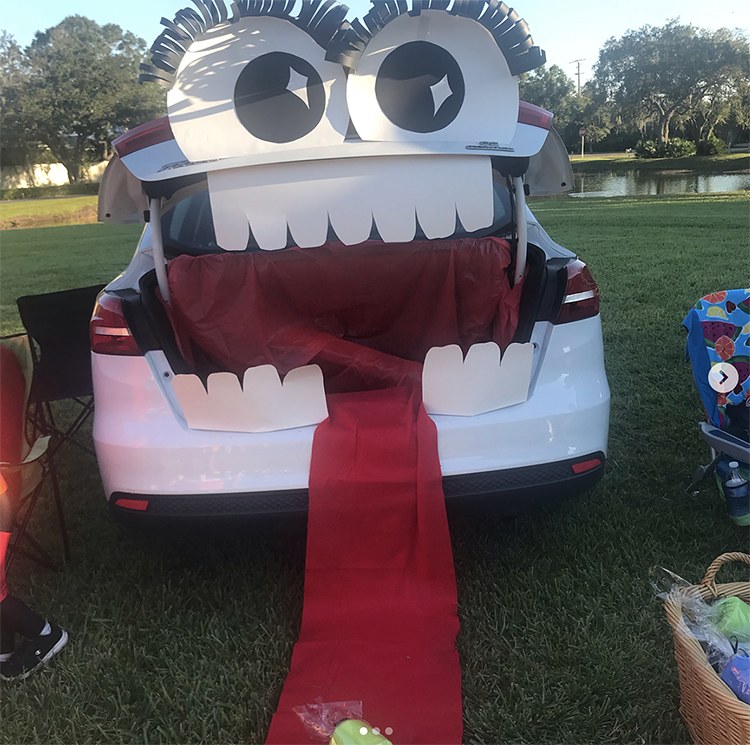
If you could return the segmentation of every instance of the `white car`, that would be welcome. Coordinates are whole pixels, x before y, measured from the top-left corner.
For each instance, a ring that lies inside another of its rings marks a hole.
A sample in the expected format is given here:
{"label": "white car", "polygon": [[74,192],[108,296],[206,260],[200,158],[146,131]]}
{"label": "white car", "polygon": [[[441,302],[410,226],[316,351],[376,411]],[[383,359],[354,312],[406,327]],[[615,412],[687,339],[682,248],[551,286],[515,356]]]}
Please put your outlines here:
{"label": "white car", "polygon": [[[446,500],[485,498],[510,510],[590,489],[602,476],[607,452],[610,395],[604,367],[598,289],[586,265],[571,251],[553,242],[525,204],[525,196],[557,194],[572,187],[572,174],[564,145],[551,126],[551,115],[508,94],[512,112],[503,137],[455,147],[377,141],[377,131],[363,141],[354,130],[371,126],[354,113],[366,91],[346,89],[352,125],[335,145],[316,145],[290,155],[288,148],[257,152],[255,142],[234,156],[218,151],[210,158],[213,108],[179,119],[198,87],[179,80],[184,70],[201,70],[201,65],[181,65],[169,97],[170,115],[121,136],[100,189],[99,217],[105,222],[147,221],[130,267],[101,294],[90,325],[95,403],[94,440],[106,496],[116,517],[146,522],[241,517],[306,511],[312,442],[317,423],[325,417],[325,389],[332,385],[325,362],[304,367],[307,388],[275,418],[270,401],[281,401],[276,371],[270,383],[258,359],[251,361],[241,389],[242,368],[230,360],[236,340],[232,315],[213,316],[247,290],[230,281],[237,268],[258,260],[273,273],[313,256],[344,257],[336,271],[359,270],[357,282],[340,281],[336,293],[368,310],[365,297],[347,297],[347,286],[362,288],[358,253],[386,263],[419,242],[421,252],[439,257],[453,246],[477,246],[489,236],[511,253],[504,294],[523,281],[515,306],[518,317],[510,346],[526,361],[507,371],[515,396],[466,403],[482,386],[458,371],[454,386],[442,367],[424,376],[424,403],[435,424]],[[402,359],[406,354],[346,332],[346,323],[332,336]],[[416,19],[407,15],[386,25],[372,41],[386,46],[391,25],[402,35]],[[181,336],[180,325],[194,308],[204,335]],[[316,69],[324,80],[331,62],[308,55],[308,84]],[[186,288],[175,285],[176,266],[205,270],[188,278]],[[489,355],[494,332],[488,326],[474,341]],[[237,101],[222,112],[222,132],[241,109]],[[430,194],[439,202],[448,192],[451,204],[438,210],[419,195]],[[436,110],[455,93],[450,88],[434,93]],[[406,360],[412,369],[431,357],[422,350]],[[436,14],[430,33],[439,31],[444,10],[431,10],[421,15]],[[194,278],[220,271],[222,279],[199,284]],[[447,338],[447,342],[467,348],[466,338]],[[285,19],[270,18],[271,25],[284,31]],[[202,338],[211,349],[193,353]],[[302,272],[295,282],[318,282]],[[351,70],[341,85],[354,86]],[[471,181],[476,172],[484,192]],[[391,190],[382,184],[395,174]]]}
{"label": "white car", "polygon": [[[261,433],[207,431],[190,427],[173,388],[176,374],[190,372],[176,345],[174,334],[156,294],[157,285],[151,231],[147,224],[128,270],[108,285],[99,302],[91,324],[92,357],[95,403],[94,439],[107,499],[115,514],[159,518],[237,516],[305,510],[314,425]],[[474,416],[432,415],[438,429],[440,458],[446,499],[485,495],[514,508],[533,498],[554,498],[588,489],[602,477],[607,450],[610,395],[604,368],[598,289],[585,264],[573,253],[554,242],[528,211],[528,274],[522,295],[520,322],[513,341],[533,343],[533,364],[526,402]],[[216,251],[205,183],[179,187],[167,202],[162,222],[166,255],[214,255]],[[514,229],[507,189],[496,181],[496,236],[510,236]],[[109,178],[121,169],[114,163],[102,188],[102,212],[114,213],[116,206],[108,207]]]}

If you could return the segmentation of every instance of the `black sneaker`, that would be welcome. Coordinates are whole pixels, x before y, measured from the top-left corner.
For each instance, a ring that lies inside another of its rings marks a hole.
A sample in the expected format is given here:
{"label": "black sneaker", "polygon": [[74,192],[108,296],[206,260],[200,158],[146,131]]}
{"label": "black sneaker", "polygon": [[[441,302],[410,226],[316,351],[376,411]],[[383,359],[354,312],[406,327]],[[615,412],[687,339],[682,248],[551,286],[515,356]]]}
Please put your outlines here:
{"label": "black sneaker", "polygon": [[68,641],[68,635],[65,630],[54,624],[50,624],[52,631],[48,634],[24,641],[8,662],[0,663],[0,679],[6,681],[23,680],[45,664],[61,651]]}

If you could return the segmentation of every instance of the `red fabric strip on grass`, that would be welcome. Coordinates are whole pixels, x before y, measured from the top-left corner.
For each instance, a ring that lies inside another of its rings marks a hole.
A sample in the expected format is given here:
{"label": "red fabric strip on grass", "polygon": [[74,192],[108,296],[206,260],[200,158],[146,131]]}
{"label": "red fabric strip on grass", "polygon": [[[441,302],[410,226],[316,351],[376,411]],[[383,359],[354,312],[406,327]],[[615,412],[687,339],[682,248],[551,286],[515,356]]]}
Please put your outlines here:
{"label": "red fabric strip on grass", "polygon": [[408,386],[360,393],[328,396],[330,418],[319,426],[314,439],[311,469],[304,609],[300,636],[294,650],[291,667],[266,743],[275,745],[310,742],[293,708],[320,699],[324,701],[362,700],[365,719],[388,735],[395,745],[435,745],[462,742],[461,674],[455,643],[459,629],[454,568],[443,493],[435,426],[424,410],[419,395]]}

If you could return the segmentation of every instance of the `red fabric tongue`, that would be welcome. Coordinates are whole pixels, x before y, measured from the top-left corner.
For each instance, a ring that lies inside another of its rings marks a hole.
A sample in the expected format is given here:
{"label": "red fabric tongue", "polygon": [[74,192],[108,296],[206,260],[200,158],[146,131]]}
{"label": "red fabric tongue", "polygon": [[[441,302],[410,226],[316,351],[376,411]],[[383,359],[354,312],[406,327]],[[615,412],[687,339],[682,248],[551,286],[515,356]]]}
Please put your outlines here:
{"label": "red fabric tongue", "polygon": [[436,745],[462,742],[461,674],[455,643],[459,629],[454,568],[443,494],[435,425],[425,412],[418,394],[409,387],[328,396],[330,418],[317,428],[312,451],[304,608],[301,632],[276,714],[266,742],[273,745],[310,742],[293,707],[317,701],[362,700],[364,718],[388,736],[395,745]]}

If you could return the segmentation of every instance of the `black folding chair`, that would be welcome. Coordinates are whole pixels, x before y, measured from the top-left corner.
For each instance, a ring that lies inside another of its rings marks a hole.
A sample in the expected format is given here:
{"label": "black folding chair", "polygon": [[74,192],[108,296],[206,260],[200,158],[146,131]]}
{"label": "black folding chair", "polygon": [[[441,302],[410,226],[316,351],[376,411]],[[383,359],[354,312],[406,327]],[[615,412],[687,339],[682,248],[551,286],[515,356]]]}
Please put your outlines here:
{"label": "black folding chair", "polygon": [[[22,421],[16,422],[22,431],[3,432],[3,439],[18,442],[20,447],[19,456],[16,460],[6,461],[8,454],[3,452],[0,458],[0,471],[9,488],[14,487],[9,499],[13,507],[11,539],[6,558],[6,571],[9,571],[14,557],[18,554],[50,569],[57,569],[57,564],[49,553],[30,532],[28,526],[46,483],[51,484],[63,545],[65,560],[70,561],[70,551],[66,525],[55,465],[50,448],[50,435],[41,429],[39,420],[32,417],[29,405],[29,394],[32,386],[33,362],[28,336],[23,333],[0,338],[0,344],[13,353],[26,384],[24,389],[19,391],[1,375],[0,384],[3,405],[18,406],[22,409]],[[17,421],[4,419],[3,427]],[[3,372],[13,372],[4,366]]]}
{"label": "black folding chair", "polygon": [[[94,450],[75,436],[94,410],[89,333],[89,323],[97,297],[105,285],[96,285],[87,287],[17,298],[17,303],[22,322],[30,338],[34,365],[31,401],[36,405],[42,428],[50,431],[53,438],[50,448],[52,455],[66,442],[70,442],[92,455]],[[71,421],[56,420],[51,403],[68,400],[77,404],[78,412]]]}

